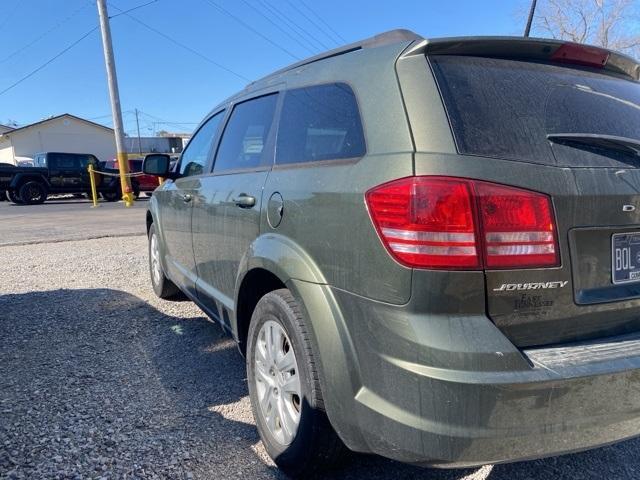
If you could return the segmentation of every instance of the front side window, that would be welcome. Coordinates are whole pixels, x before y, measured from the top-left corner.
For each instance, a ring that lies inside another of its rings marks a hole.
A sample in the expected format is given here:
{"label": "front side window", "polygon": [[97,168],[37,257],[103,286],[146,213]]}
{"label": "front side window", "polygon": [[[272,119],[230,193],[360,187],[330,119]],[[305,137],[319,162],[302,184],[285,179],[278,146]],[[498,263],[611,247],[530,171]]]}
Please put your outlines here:
{"label": "front side window", "polygon": [[92,164],[95,169],[97,166],[97,159],[91,155],[78,155],[77,157],[80,169],[85,170],[87,170],[89,164]]}
{"label": "front side window", "polygon": [[214,166],[214,173],[233,170],[256,168],[270,163],[269,155],[266,146],[274,117],[277,100],[277,94],[272,94],[244,102],[235,106],[221,139]]}
{"label": "front side window", "polygon": [[219,112],[208,120],[202,126],[192,138],[182,155],[180,163],[180,174],[183,176],[192,176],[202,174],[209,158],[209,154],[219,126],[223,116],[223,112]]}
{"label": "front side window", "polygon": [[365,153],[365,140],[355,95],[348,85],[339,83],[291,90],[285,94],[276,147],[276,164],[286,164],[324,160],[329,160],[362,157]]}

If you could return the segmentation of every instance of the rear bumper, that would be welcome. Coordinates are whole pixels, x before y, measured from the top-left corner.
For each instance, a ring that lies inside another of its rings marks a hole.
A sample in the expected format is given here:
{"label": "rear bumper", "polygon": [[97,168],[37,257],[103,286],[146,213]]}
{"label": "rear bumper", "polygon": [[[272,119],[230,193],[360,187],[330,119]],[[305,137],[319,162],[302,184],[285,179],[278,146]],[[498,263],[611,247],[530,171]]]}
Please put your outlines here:
{"label": "rear bumper", "polygon": [[[450,467],[462,467],[525,460],[589,449],[640,435],[640,336],[554,348],[520,351],[483,315],[424,315],[419,305],[394,306],[375,302],[340,291],[334,291],[352,340],[358,383],[354,390],[352,416],[339,419],[360,432],[362,441],[348,444],[352,449],[375,453],[404,462]],[[334,425],[339,433],[344,426]]]}
{"label": "rear bumper", "polygon": [[574,377],[575,369],[549,371],[537,366],[525,375],[503,374],[480,376],[473,381],[438,379],[409,370],[405,378],[413,377],[412,386],[422,391],[413,408],[401,408],[395,402],[398,389],[404,390],[403,385],[396,385],[394,391],[382,388],[378,392],[363,386],[356,397],[359,424],[372,452],[407,462],[452,467],[460,467],[525,460],[578,451],[608,444],[640,434],[640,362],[636,359],[632,362],[624,361],[617,365],[622,371]]}

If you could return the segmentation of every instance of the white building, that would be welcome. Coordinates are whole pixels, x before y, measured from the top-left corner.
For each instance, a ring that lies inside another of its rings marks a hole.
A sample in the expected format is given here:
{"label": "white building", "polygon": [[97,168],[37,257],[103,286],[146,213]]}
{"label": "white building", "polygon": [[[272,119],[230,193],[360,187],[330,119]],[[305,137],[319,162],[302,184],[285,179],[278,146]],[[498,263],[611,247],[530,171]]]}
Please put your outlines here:
{"label": "white building", "polygon": [[93,154],[103,161],[109,161],[116,157],[116,150],[114,132],[111,128],[68,114],[64,114],[21,127],[4,131],[0,128],[0,163],[8,163],[17,164],[19,160],[33,159],[36,154],[42,152],[86,153]]}

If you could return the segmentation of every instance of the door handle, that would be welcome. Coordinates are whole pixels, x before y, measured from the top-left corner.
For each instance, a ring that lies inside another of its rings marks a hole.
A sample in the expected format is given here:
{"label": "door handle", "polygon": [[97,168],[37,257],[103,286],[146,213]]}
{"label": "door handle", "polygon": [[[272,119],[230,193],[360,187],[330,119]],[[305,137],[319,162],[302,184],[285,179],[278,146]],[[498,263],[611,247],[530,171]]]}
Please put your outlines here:
{"label": "door handle", "polygon": [[237,199],[233,199],[233,201],[238,207],[245,208],[250,208],[254,206],[256,202],[256,198],[252,196],[244,194],[240,194]]}
{"label": "door handle", "polygon": [[189,203],[192,199],[192,196],[189,194],[184,194],[183,193],[182,198],[185,203]]}

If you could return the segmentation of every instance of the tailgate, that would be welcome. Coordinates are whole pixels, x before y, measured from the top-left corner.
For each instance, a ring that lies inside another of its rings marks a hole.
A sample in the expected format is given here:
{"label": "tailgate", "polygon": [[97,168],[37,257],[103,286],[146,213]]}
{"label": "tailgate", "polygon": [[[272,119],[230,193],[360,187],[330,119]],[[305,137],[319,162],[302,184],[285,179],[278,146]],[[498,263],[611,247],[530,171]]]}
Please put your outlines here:
{"label": "tailgate", "polygon": [[540,345],[615,335],[640,330],[640,277],[633,275],[634,270],[640,271],[640,170],[594,168],[570,170],[575,182],[566,195],[552,195],[556,214],[561,252],[562,266],[558,269],[487,271],[488,311],[491,318],[514,343],[520,346]]}
{"label": "tailgate", "polygon": [[[549,195],[553,205],[561,265],[553,268],[516,268],[517,262],[506,262],[507,270],[485,269],[488,315],[517,346],[536,346],[622,334],[640,330],[640,86],[638,82],[599,69],[548,61],[480,56],[477,51],[473,56],[449,55],[430,55],[429,59],[447,114],[459,156],[436,170],[432,161],[416,156],[416,174],[454,175],[505,184]],[[513,239],[511,247],[515,255],[528,255],[526,248]]]}

